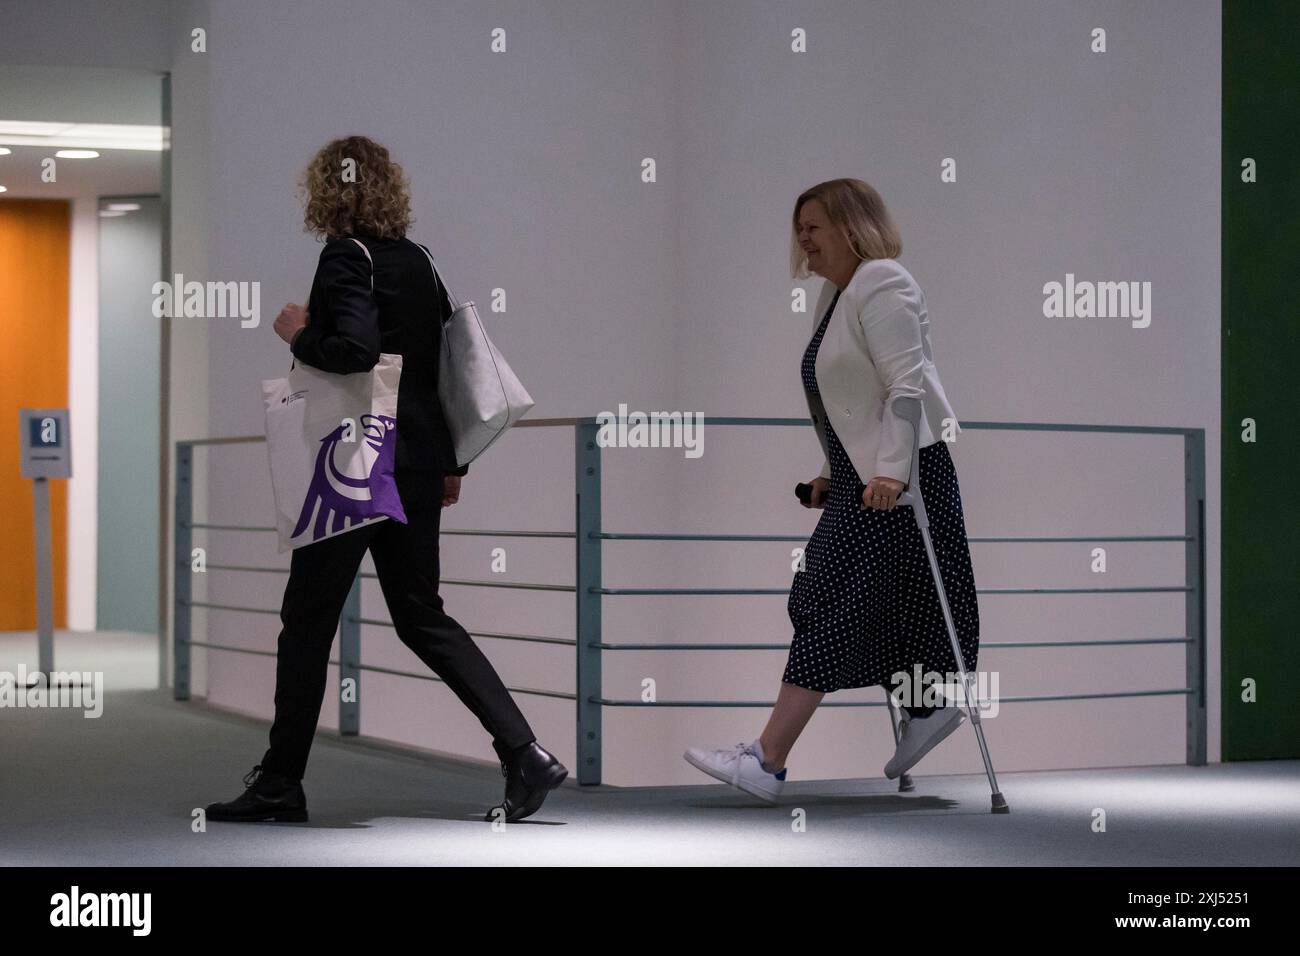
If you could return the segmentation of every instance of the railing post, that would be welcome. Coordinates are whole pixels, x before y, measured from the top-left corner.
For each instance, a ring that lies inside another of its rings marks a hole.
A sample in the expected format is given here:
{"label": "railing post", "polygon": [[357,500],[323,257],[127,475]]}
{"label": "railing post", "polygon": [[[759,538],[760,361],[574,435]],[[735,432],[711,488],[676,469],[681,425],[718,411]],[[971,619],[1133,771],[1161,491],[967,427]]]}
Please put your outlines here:
{"label": "railing post", "polygon": [[[341,735],[357,735],[360,731],[360,656],[361,578],[359,572],[353,582],[344,606],[340,622],[339,686],[340,690],[339,711],[339,730]],[[351,681],[350,692],[347,682]]]}
{"label": "railing post", "polygon": [[175,700],[190,700],[193,573],[192,569],[193,473],[193,445],[179,441],[176,445],[177,463],[175,476],[173,590],[173,696]]}
{"label": "railing post", "polygon": [[1186,649],[1186,684],[1191,690],[1186,703],[1186,761],[1188,765],[1204,766],[1207,762],[1206,656],[1205,507],[1205,441],[1203,429],[1189,429],[1184,434],[1185,468],[1185,529],[1189,536],[1185,549],[1185,579],[1188,585],[1185,608],[1186,634],[1189,639]]}
{"label": "railing post", "polygon": [[593,785],[601,783],[601,736],[602,706],[598,701],[602,698],[601,651],[598,645],[601,641],[602,581],[601,548],[601,456],[597,438],[599,426],[595,421],[579,421],[575,426],[575,505],[576,681],[577,775],[579,784]]}

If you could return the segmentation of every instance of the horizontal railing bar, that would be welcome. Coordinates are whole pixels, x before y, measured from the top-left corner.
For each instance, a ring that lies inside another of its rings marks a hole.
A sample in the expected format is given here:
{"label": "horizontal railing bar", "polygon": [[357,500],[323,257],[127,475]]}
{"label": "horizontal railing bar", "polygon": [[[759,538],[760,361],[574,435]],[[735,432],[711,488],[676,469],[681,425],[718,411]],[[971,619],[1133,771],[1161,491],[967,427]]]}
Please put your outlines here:
{"label": "horizontal railing bar", "polygon": [[1073,594],[1096,593],[1151,593],[1188,592],[1194,589],[1190,585],[1180,586],[1155,586],[1076,588],[976,588],[978,594]]}
{"label": "horizontal railing bar", "polygon": [[[717,651],[750,650],[789,650],[791,643],[677,643],[661,642],[639,643],[618,643],[592,642],[587,646],[604,650],[631,651],[683,650],[694,651],[700,650]],[[1108,639],[1063,641],[1012,641],[1008,642],[980,641],[980,651],[998,648],[1025,647],[1059,647],[1178,644],[1188,644],[1191,639],[1186,637],[1167,638]]]}
{"label": "horizontal railing bar", "polygon": [[[488,638],[507,640],[576,646],[576,639],[528,635],[513,634],[498,632],[483,632],[469,631],[470,635]],[[196,601],[183,602],[190,606],[250,613],[279,614],[280,610],[248,607]],[[392,627],[393,622],[363,617],[361,618],[348,618],[364,624]]]}
{"label": "horizontal railing bar", "polygon": [[[1191,688],[1125,692],[1110,692],[1070,695],[1044,695],[1009,697],[997,697],[997,704],[1008,703],[1079,700],[1090,699],[1110,699],[1134,697],[1180,695],[1185,696],[1194,692]],[[612,707],[694,707],[703,708],[726,707],[774,707],[775,701],[658,701],[648,702],[637,699],[618,700],[603,698],[591,698],[589,702]],[[830,701],[823,699],[818,707],[886,707],[885,701]]]}
{"label": "horizontal railing bar", "polygon": [[[439,585],[453,585],[478,587],[549,591],[568,592],[573,593],[576,589],[574,584],[547,584],[520,582],[499,582],[476,580],[445,578],[440,578]],[[360,572],[358,577],[374,580],[378,579],[377,574],[370,572]]]}
{"label": "horizontal railing bar", "polygon": [[246,531],[273,532],[277,530],[274,526],[254,526],[191,522],[185,522],[178,522],[181,526],[196,529],[230,530],[235,531]]}
{"label": "horizontal railing bar", "polygon": [[[766,595],[789,594],[789,588],[588,588],[589,593],[620,596],[677,595]],[[976,588],[976,594],[1074,594],[1097,593],[1145,593],[1186,592],[1193,589],[1189,586],[1145,586],[1141,587],[1075,588]]]}
{"label": "horizontal railing bar", "polygon": [[733,541],[776,541],[807,542],[809,534],[793,535],[765,534],[673,534],[600,532],[593,532],[588,535],[592,539],[615,540]]}
{"label": "horizontal railing bar", "polygon": [[968,536],[968,542],[975,543],[1058,543],[1103,542],[1185,542],[1193,538],[1189,534],[1171,534],[1169,535],[1112,535],[1090,536]]}
{"label": "horizontal railing bar", "polygon": [[212,642],[191,640],[187,643],[191,646],[208,648],[262,656],[276,657],[278,652],[265,650],[245,648]]}
{"label": "horizontal railing bar", "polygon": [[180,439],[175,442],[177,446],[193,447],[242,443],[265,442],[265,435],[246,435],[242,436],[210,437],[206,438]]}
{"label": "horizontal railing bar", "polygon": [[791,647],[791,643],[738,643],[734,644],[710,643],[676,643],[662,642],[640,643],[621,643],[591,642],[587,646],[604,650],[631,651],[684,650],[688,651],[705,650],[713,651],[754,650],[785,650]]}
{"label": "horizontal railing bar", "polygon": [[1096,424],[1017,422],[976,421],[965,422],[958,421],[961,429],[990,430],[1082,432],[1138,434],[1185,435],[1205,432],[1203,428],[1171,426],[1159,426]]}
{"label": "horizontal railing bar", "polygon": [[187,606],[252,613],[273,614],[277,615],[282,612],[278,609],[252,608],[248,607],[207,602],[197,601],[186,601],[181,603]]}
{"label": "horizontal railing bar", "polygon": [[[394,670],[389,667],[379,667],[365,663],[358,663],[356,670],[371,671],[381,674],[389,674],[403,678],[416,678],[420,680],[432,680],[436,683],[443,684],[448,683],[432,674],[416,674],[416,672]],[[258,650],[251,648],[242,648],[229,644],[217,644],[212,641],[190,641],[190,646],[197,648],[211,648],[215,650],[227,650],[239,654],[256,654],[261,657],[276,657],[274,650]],[[555,697],[561,700],[577,700],[577,694],[560,691],[545,691],[532,687],[506,687],[512,693],[527,693],[539,697]],[[337,667],[342,663],[338,661],[330,661],[330,665]]]}
{"label": "horizontal railing bar", "polygon": [[[1203,434],[1205,429],[1192,427],[1101,424],[980,421],[958,421],[960,429],[991,430],[1076,432],[1179,435]],[[703,419],[704,424],[750,426],[813,426],[808,417],[781,417],[771,418],[726,416],[710,417],[706,415]],[[573,418],[526,418],[516,422],[513,428],[575,426],[580,424],[629,423],[628,418],[611,415],[599,418],[592,416]],[[176,441],[176,445],[189,447],[266,441],[264,434],[213,438],[181,439]],[[652,424],[640,421],[630,424]]]}
{"label": "horizontal railing bar", "polygon": [[[570,646],[576,646],[576,640],[571,638],[564,638],[494,632],[467,631],[472,637],[478,637],[536,643],[555,644]],[[392,621],[362,617],[348,617],[347,620],[362,624],[387,627],[393,627]]]}
{"label": "horizontal railing bar", "polygon": [[597,588],[593,587],[588,589],[588,593],[623,596],[628,595],[638,596],[643,595],[766,595],[789,594],[789,588],[757,588],[749,589],[735,588],[731,589],[723,588],[712,589],[708,588],[691,589],[687,588],[648,588],[644,589],[634,588]]}
{"label": "horizontal railing bar", "polygon": [[[1056,543],[1121,542],[1185,542],[1192,539],[1192,535],[1165,535],[1028,536],[968,536],[969,543]],[[809,534],[694,534],[605,532],[593,533],[589,537],[607,540],[669,540],[692,541],[760,541],[805,542]],[[464,529],[442,529],[440,534],[518,537],[574,538],[574,532],[554,531],[540,532]],[[270,532],[278,530],[274,527],[189,523],[188,527],[205,529]]]}
{"label": "horizontal railing bar", "polygon": [[[722,542],[732,541],[759,542],[806,542],[809,534],[693,534],[604,532],[592,534],[588,537],[606,540],[644,540]],[[968,536],[969,543],[1077,543],[1100,542],[1185,542],[1192,539],[1192,535],[1165,535],[1026,536]],[[574,538],[576,533],[565,531],[518,531],[479,529],[441,529],[440,533],[449,535],[554,538]],[[195,529],[270,532],[277,531],[273,526],[253,526],[182,522],[182,525]]]}
{"label": "horizontal railing bar", "polygon": [[[694,651],[789,650],[790,643],[676,643],[660,642],[638,643],[611,643],[598,642],[588,645],[602,650],[627,651],[689,650]],[[1000,648],[1107,646],[1139,646],[1169,644],[1187,644],[1191,639],[1184,637],[1166,638],[1105,639],[1066,641],[981,641],[980,650]],[[493,632],[468,631],[473,637],[570,646],[576,645],[576,639]],[[276,611],[194,602],[190,605],[259,613],[280,613]],[[392,621],[362,617],[348,619],[367,625],[392,627]]]}
{"label": "horizontal railing bar", "polygon": [[[246,572],[288,573],[290,569],[286,567],[250,566],[210,563],[205,565],[206,570],[220,570]],[[178,567],[190,568],[190,561],[178,563]]]}
{"label": "horizontal railing bar", "polygon": [[439,533],[449,535],[460,535],[541,538],[575,538],[576,534],[574,531],[520,531],[477,529],[459,529],[441,528]]}
{"label": "horizontal railing bar", "polygon": [[980,642],[980,649],[1026,647],[1040,647],[1049,648],[1054,647],[1099,646],[1146,645],[1177,644],[1186,644],[1191,642],[1190,638],[1184,637],[1116,639],[1078,640],[1056,641],[1022,641]]}
{"label": "horizontal railing bar", "polygon": [[[517,531],[482,529],[458,529],[442,528],[439,533],[449,535],[465,535],[511,537],[570,538],[575,538],[575,531]],[[272,526],[255,526],[192,522],[179,522],[183,526],[195,529],[272,532],[278,530]]]}
{"label": "horizontal railing bar", "polygon": [[[809,537],[808,533],[797,535],[759,534],[704,534],[593,532],[588,537],[606,540],[642,540],[707,541],[717,542],[734,541],[759,541],[806,542]],[[1185,542],[1192,539],[1190,535],[1122,535],[1070,536],[968,536],[969,543],[1068,543],[1091,542]]]}
{"label": "horizontal railing bar", "polygon": [[[433,674],[412,672],[358,663],[354,666],[359,670],[431,681],[445,684],[445,681]],[[512,693],[526,694],[568,700],[576,700],[576,694],[571,692],[554,691],[542,689],[507,686],[506,689]]]}
{"label": "horizontal railing bar", "polygon": [[[571,585],[532,584],[521,582],[505,582],[471,581],[443,578],[439,584],[448,584],[483,587],[511,588],[516,589],[572,592],[576,589]],[[219,564],[209,564],[205,566],[209,570],[219,570],[256,573],[288,573],[289,568]],[[359,577],[377,581],[377,574],[369,572],[360,572]],[[189,563],[185,562],[181,567],[189,567]]]}

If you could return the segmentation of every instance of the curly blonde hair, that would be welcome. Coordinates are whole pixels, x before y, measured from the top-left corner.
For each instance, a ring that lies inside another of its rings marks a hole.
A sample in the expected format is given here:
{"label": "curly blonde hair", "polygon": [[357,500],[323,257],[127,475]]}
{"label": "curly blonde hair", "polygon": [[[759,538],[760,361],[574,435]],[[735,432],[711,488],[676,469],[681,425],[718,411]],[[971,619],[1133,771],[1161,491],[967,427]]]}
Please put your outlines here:
{"label": "curly blonde hair", "polygon": [[[391,159],[387,148],[364,136],[349,136],[330,141],[317,152],[302,173],[298,186],[304,201],[304,230],[327,240],[357,234],[386,238],[403,238],[412,220],[409,183],[402,167]],[[345,169],[347,160],[354,161]]]}
{"label": "curly blonde hair", "polygon": [[859,179],[841,178],[820,183],[805,190],[796,200],[792,216],[790,263],[793,278],[808,278],[811,274],[807,268],[807,255],[798,242],[799,214],[804,203],[815,198],[821,202],[832,225],[838,228],[853,252],[861,259],[897,258],[902,252],[901,236],[880,195],[871,185]]}

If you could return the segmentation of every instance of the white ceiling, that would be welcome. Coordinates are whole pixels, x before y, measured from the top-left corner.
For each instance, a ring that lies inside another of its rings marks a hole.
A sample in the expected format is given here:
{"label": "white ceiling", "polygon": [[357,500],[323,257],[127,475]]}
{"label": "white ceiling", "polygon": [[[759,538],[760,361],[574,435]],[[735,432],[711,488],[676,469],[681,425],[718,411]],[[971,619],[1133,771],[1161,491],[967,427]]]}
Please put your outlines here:
{"label": "white ceiling", "polygon": [[12,155],[0,156],[0,184],[8,188],[0,197],[0,201],[10,198],[71,198],[88,196],[159,193],[161,186],[161,154],[157,152],[119,149],[101,150],[98,159],[56,159],[56,183],[41,182],[41,161],[52,154],[51,149],[35,146],[11,146]]}
{"label": "white ceiling", "polygon": [[[101,123],[108,124],[158,124],[161,120],[161,78],[156,74],[136,70],[51,68],[32,66],[4,66],[0,68],[0,121]],[[0,203],[7,198],[65,198],[158,193],[161,188],[161,153],[126,149],[102,149],[96,159],[56,159],[56,183],[44,183],[41,179],[41,161],[53,153],[51,146],[7,145],[12,154],[0,156],[0,184],[8,190],[0,195]]]}

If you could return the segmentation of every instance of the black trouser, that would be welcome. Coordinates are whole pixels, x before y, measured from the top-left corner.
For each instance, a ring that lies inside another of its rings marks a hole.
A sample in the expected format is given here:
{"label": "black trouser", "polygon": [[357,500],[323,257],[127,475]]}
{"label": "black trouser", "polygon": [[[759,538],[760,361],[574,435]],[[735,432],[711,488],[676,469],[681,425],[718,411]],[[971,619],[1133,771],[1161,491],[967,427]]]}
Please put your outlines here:
{"label": "black trouser", "polygon": [[282,774],[296,781],[303,777],[326,687],[329,655],[343,606],[366,550],[370,550],[397,637],[431,668],[475,715],[492,737],[499,756],[536,738],[495,670],[462,626],[444,612],[439,586],[439,535],[443,478],[438,472],[398,470],[395,477],[407,524],[387,519],[294,550],[282,606],[275,693],[275,718],[270,733],[270,746],[261,762],[264,772]]}

